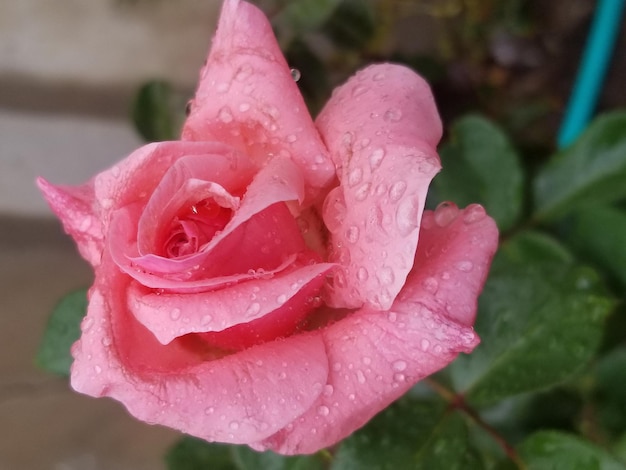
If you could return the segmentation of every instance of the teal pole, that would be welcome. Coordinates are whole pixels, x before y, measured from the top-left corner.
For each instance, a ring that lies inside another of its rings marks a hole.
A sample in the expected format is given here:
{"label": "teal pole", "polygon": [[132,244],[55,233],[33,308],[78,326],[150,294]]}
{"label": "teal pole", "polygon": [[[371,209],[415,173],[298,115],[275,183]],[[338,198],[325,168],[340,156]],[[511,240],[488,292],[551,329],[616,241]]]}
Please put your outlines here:
{"label": "teal pole", "polygon": [[594,111],[621,24],[624,7],[626,0],[598,0],[592,23],[572,93],[569,100],[558,136],[557,141],[559,148],[565,147],[572,143],[585,128]]}

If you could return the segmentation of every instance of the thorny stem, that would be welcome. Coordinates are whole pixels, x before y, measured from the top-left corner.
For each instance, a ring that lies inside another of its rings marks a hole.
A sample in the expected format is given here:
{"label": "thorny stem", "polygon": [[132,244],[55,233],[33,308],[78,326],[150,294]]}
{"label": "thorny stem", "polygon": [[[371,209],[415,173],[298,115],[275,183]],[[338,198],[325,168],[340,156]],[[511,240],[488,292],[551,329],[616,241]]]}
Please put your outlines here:
{"label": "thorny stem", "polygon": [[481,416],[471,407],[465,401],[463,395],[454,393],[454,392],[435,380],[428,378],[424,380],[430,387],[449,403],[450,408],[454,408],[463,412],[477,425],[484,429],[504,451],[508,458],[521,470],[526,470],[526,465],[522,460],[514,447],[510,444],[501,436],[497,430],[483,420]]}

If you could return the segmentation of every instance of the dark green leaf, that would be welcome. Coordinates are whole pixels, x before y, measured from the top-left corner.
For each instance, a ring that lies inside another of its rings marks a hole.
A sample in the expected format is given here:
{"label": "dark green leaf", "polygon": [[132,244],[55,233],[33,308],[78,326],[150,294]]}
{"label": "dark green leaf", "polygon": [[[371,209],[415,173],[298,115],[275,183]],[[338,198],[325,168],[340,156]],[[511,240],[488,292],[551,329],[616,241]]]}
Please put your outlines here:
{"label": "dark green leaf", "polygon": [[272,22],[276,25],[279,31],[280,40],[281,44],[286,45],[293,39],[308,31],[314,30],[320,28],[326,21],[341,2],[341,0],[291,0],[285,4],[281,11],[274,17]]}
{"label": "dark green leaf", "polygon": [[446,410],[446,404],[439,400],[428,401],[404,398],[391,406],[376,417],[365,427],[343,441],[335,457],[331,470],[390,470],[417,469],[421,470],[440,469],[452,470],[457,469],[469,470],[482,468],[481,462],[468,442],[467,429],[462,417],[455,412]]}
{"label": "dark green leaf", "polygon": [[328,74],[324,64],[308,46],[304,41],[296,39],[289,46],[285,54],[290,67],[297,69],[300,73],[300,78],[298,82],[298,86],[306,102],[310,112],[313,116],[319,111],[331,92],[331,88],[328,79]]}
{"label": "dark green leaf", "polygon": [[580,253],[608,271],[621,283],[622,287],[626,287],[626,212],[609,207],[596,206],[586,208],[576,212],[573,217],[573,221],[567,237],[572,246]]}
{"label": "dark green leaf", "polygon": [[153,81],[145,84],[140,88],[135,98],[132,110],[132,117],[135,127],[144,139],[149,142],[173,140],[177,138],[182,120],[181,114],[182,110],[181,101],[175,94],[172,88],[168,83],[160,81]]}
{"label": "dark green leaf", "polygon": [[297,456],[287,457],[271,452],[257,452],[246,446],[233,446],[232,451],[235,461],[240,470],[255,470],[259,469],[268,470],[324,470],[326,467],[326,460],[319,454],[304,456]]}
{"label": "dark green leaf", "polygon": [[376,25],[370,3],[359,0],[343,0],[335,10],[333,14],[325,24],[323,30],[331,39],[338,46],[348,49],[362,49],[368,41],[373,38],[376,31]]}
{"label": "dark green leaf", "polygon": [[80,336],[80,323],[87,311],[87,298],[86,289],[81,289],[65,296],[54,309],[50,317],[40,346],[36,358],[37,365],[48,371],[61,375],[69,375],[70,367],[73,361],[70,351],[72,345]]}
{"label": "dark green leaf", "polygon": [[451,200],[463,207],[474,202],[484,205],[487,211],[496,221],[501,230],[505,230],[513,226],[521,214],[524,176],[515,150],[506,136],[496,125],[479,116],[468,116],[457,121],[452,127],[450,140],[440,150],[443,169],[433,182],[438,196],[443,200]]}
{"label": "dark green leaf", "polygon": [[216,444],[212,444],[202,440],[190,437],[184,437],[169,450],[165,458],[168,470],[240,470],[233,462],[231,452],[231,446]]}
{"label": "dark green leaf", "polygon": [[[602,335],[604,320],[613,307],[613,302],[604,295],[605,290],[596,272],[591,269],[560,260],[562,249],[549,248],[548,244],[543,245],[545,261],[538,257],[537,246],[528,243],[529,235],[522,235],[505,244],[494,260],[491,273],[479,302],[479,310],[475,327],[483,342],[468,356],[460,356],[450,367],[456,390],[463,391],[468,402],[478,405],[492,404],[502,399],[519,393],[537,390],[559,383],[578,371],[587,363],[597,348]],[[527,260],[523,255],[524,251],[529,252]]]}
{"label": "dark green leaf", "polygon": [[521,458],[526,464],[528,470],[626,470],[626,466],[604,450],[592,444],[577,437],[563,433],[547,431],[543,431],[532,435],[520,446],[519,451]]}
{"label": "dark green leaf", "polygon": [[579,206],[618,200],[626,196],[626,122],[626,112],[616,112],[597,118],[576,142],[556,155],[539,174],[534,182],[535,220],[553,220],[568,213]]}
{"label": "dark green leaf", "polygon": [[598,362],[595,373],[596,377],[596,390],[597,410],[598,418],[604,428],[614,434],[618,434],[626,432],[626,348],[622,347],[613,351]]}

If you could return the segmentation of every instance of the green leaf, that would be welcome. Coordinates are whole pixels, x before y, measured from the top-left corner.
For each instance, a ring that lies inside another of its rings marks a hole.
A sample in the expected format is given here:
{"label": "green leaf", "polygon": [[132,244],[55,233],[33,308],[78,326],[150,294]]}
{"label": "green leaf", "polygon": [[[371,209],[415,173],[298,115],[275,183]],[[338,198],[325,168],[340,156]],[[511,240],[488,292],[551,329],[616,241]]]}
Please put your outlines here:
{"label": "green leaf", "polygon": [[626,466],[617,460],[607,452],[589,442],[574,436],[558,432],[542,431],[532,435],[519,446],[519,453],[528,470],[626,470]]}
{"label": "green leaf", "polygon": [[462,417],[456,412],[448,411],[445,403],[440,400],[429,401],[403,398],[381,413],[362,429],[343,441],[331,466],[331,470],[401,470],[405,469],[418,470],[442,469],[451,470],[458,469],[469,470],[482,468],[481,461],[469,444],[466,425]]}
{"label": "green leaf", "polygon": [[146,141],[153,142],[173,140],[178,137],[183,118],[182,113],[183,107],[181,98],[175,94],[172,88],[168,83],[161,81],[152,81],[145,84],[139,89],[132,107],[132,120],[137,130]]}
{"label": "green leaf", "polygon": [[626,122],[626,112],[621,111],[604,115],[594,120],[587,130],[571,147],[565,149],[552,158],[534,181],[535,220],[555,220],[582,205],[596,204],[600,202],[611,202],[626,197]]}
{"label": "green leaf", "polygon": [[613,351],[609,354],[601,359],[596,366],[595,372],[596,384],[596,404],[598,419],[602,423],[603,427],[615,435],[626,432],[626,347],[622,347]]}
{"label": "green leaf", "polygon": [[169,450],[165,457],[168,470],[239,470],[238,466],[234,464],[231,452],[231,446],[218,444],[209,443],[200,439],[189,437],[184,437]]}
{"label": "green leaf", "polygon": [[463,207],[472,203],[481,203],[495,220],[501,230],[509,229],[515,224],[521,214],[522,204],[524,175],[516,152],[506,135],[494,124],[480,116],[467,116],[454,123],[451,130],[451,138],[440,150],[443,169],[433,182],[438,196],[443,200],[451,200]]}
{"label": "green leaf", "polygon": [[295,38],[309,31],[320,28],[326,21],[341,2],[341,0],[291,0],[285,4],[281,11],[275,16],[272,21],[278,28],[281,45],[285,46]]}
{"label": "green leaf", "polygon": [[323,30],[336,45],[348,49],[361,49],[365,46],[367,42],[373,38],[376,32],[376,25],[370,3],[359,0],[344,0],[339,5],[324,25]]}
{"label": "green leaf", "polygon": [[233,446],[232,449],[234,460],[240,470],[256,470],[260,469],[267,470],[324,470],[326,467],[326,459],[319,454],[287,457],[269,451],[263,452],[257,452],[246,446]]}
{"label": "green leaf", "polygon": [[622,287],[626,287],[626,212],[610,207],[596,206],[582,209],[576,212],[573,216],[571,225],[567,235],[567,239],[573,248],[587,258],[608,271],[621,283]]}
{"label": "green leaf", "polygon": [[87,289],[81,289],[65,296],[55,307],[48,321],[36,358],[37,365],[50,372],[65,376],[69,375],[71,365],[73,360],[70,351],[72,345],[80,336],[80,324],[87,311]]}
{"label": "green leaf", "polygon": [[[467,401],[477,406],[492,404],[504,398],[521,393],[542,389],[563,381],[581,369],[589,360],[597,348],[602,337],[604,321],[615,303],[604,295],[605,290],[595,270],[560,260],[563,251],[544,243],[545,261],[538,256],[537,245],[528,243],[535,235],[523,234],[505,244],[494,260],[490,276],[481,295],[475,328],[481,339],[481,343],[470,356],[460,356],[450,367],[455,389],[464,393]],[[527,259],[522,255],[528,253]]]}

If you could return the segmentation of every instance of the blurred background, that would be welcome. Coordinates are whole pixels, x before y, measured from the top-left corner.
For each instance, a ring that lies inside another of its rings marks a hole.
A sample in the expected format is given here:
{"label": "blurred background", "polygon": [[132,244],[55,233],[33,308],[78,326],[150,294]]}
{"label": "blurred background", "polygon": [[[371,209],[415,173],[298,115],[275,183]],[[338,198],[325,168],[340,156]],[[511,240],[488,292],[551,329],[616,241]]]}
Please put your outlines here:
{"label": "blurred background", "polygon": [[[221,2],[217,0],[3,0],[0,4],[0,470],[27,469],[163,469],[162,456],[177,435],[171,431],[138,423],[127,417],[121,406],[107,400],[95,400],[72,393],[64,377],[54,377],[36,369],[33,360],[50,310],[65,292],[89,285],[92,274],[58,226],[33,184],[38,174],[56,183],[78,184],[122,158],[145,141],[175,137],[207,51]],[[319,110],[335,86],[365,64],[384,60],[406,63],[430,80],[445,125],[466,112],[479,112],[501,124],[531,167],[551,154],[596,2],[592,0],[374,0],[296,1],[264,0],[255,2],[269,15],[291,66],[299,71],[299,85],[313,113]],[[626,106],[626,32],[623,27],[597,108],[602,111]]]}

